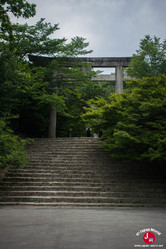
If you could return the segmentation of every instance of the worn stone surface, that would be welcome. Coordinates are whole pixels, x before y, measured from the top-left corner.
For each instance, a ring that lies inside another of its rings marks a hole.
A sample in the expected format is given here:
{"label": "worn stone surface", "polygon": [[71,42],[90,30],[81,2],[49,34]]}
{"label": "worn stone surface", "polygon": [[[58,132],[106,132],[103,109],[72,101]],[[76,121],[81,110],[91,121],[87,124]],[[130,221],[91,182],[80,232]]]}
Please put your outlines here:
{"label": "worn stone surface", "polygon": [[151,165],[127,164],[123,164],[117,160],[113,160],[106,152],[101,149],[99,140],[92,138],[62,138],[60,139],[36,139],[35,143],[29,148],[30,161],[27,167],[16,169],[11,169],[3,180],[0,185],[0,205],[21,205],[75,207],[150,207],[166,206],[166,184],[164,176],[157,167]]}
{"label": "worn stone surface", "polygon": [[147,245],[142,241],[143,234],[138,237],[136,233],[145,228],[153,228],[162,233],[161,235],[156,237],[155,245],[163,245],[162,249],[166,247],[166,210],[162,209],[127,210],[99,209],[81,209],[37,208],[22,208],[6,208],[0,209],[0,218],[1,222],[0,237],[0,247],[4,249],[84,249],[105,249],[109,248],[118,249],[134,249],[136,244]]}

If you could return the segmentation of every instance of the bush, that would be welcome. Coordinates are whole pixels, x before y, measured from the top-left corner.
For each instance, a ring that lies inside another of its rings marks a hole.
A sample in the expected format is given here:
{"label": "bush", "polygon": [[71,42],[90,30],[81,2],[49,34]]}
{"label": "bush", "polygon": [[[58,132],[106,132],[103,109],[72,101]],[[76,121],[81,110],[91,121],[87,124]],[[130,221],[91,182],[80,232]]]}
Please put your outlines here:
{"label": "bush", "polygon": [[98,105],[99,101],[88,109],[86,115],[85,113],[84,118],[92,118],[96,121],[95,128],[99,130],[103,130],[104,135],[103,138],[105,141],[103,146],[109,151],[113,157],[119,158],[130,161],[132,160],[147,161],[166,161],[166,76],[162,75],[158,76],[132,80],[128,84],[128,92],[121,94],[114,94],[109,98],[109,103],[103,103],[102,107]]}
{"label": "bush", "polygon": [[2,169],[9,166],[16,167],[18,167],[24,165],[27,161],[27,154],[24,147],[25,147],[25,144],[27,144],[27,140],[20,140],[18,136],[14,135],[13,131],[8,127],[4,121],[0,120],[0,169]]}

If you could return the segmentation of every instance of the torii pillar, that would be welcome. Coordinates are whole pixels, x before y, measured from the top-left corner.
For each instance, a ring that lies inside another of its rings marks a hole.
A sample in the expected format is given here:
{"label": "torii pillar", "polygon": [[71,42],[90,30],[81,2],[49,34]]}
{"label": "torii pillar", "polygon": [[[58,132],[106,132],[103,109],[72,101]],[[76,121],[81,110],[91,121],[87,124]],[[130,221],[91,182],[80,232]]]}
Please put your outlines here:
{"label": "torii pillar", "polygon": [[119,93],[123,93],[123,68],[120,64],[119,66],[116,66],[115,75],[116,73],[115,80],[116,80],[115,87],[115,92]]}
{"label": "torii pillar", "polygon": [[52,108],[50,112],[50,117],[48,131],[48,138],[56,138],[56,133],[57,119],[57,112],[55,108]]}

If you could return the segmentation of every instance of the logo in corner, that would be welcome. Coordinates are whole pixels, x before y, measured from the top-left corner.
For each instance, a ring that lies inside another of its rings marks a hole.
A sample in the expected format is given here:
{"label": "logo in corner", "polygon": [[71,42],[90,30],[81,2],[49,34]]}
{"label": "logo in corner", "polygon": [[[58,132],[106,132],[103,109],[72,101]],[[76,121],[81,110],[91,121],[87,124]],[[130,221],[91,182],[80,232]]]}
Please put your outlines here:
{"label": "logo in corner", "polygon": [[146,232],[143,237],[144,242],[147,244],[153,244],[155,240],[155,236],[154,233],[150,232]]}
{"label": "logo in corner", "polygon": [[[156,248],[161,247],[159,248],[163,247],[163,244],[157,244],[159,243],[155,244],[159,241],[159,237],[161,234],[161,232],[156,230],[157,229],[151,228],[145,228],[147,229],[143,229],[137,232],[136,235],[138,238],[138,244],[134,245],[134,247],[142,248],[143,247],[158,247]],[[143,236],[140,236],[141,235]]]}

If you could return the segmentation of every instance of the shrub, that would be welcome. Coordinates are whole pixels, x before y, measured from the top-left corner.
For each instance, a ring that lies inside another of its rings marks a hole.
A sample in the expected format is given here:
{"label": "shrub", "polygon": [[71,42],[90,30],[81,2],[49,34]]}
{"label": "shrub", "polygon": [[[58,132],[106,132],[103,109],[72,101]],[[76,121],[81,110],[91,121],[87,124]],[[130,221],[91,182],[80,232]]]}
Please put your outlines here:
{"label": "shrub", "polygon": [[18,167],[24,165],[27,161],[27,154],[25,150],[25,145],[27,144],[27,140],[19,139],[19,137],[15,135],[14,135],[13,131],[9,128],[3,120],[0,120],[0,169],[2,169],[9,166],[14,167]]}
{"label": "shrub", "polygon": [[99,130],[103,130],[104,147],[109,151],[113,157],[120,158],[124,160],[160,161],[166,161],[166,76],[162,75],[155,77],[150,77],[139,79],[135,79],[128,82],[128,92],[121,94],[114,94],[109,98],[109,103],[104,103],[104,101],[102,106],[99,105],[99,100],[90,107],[84,117],[85,118],[94,120],[94,126]]}

